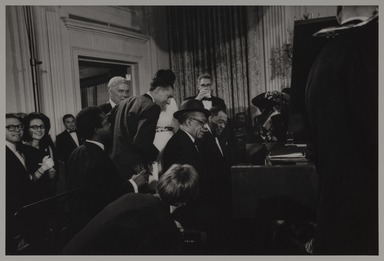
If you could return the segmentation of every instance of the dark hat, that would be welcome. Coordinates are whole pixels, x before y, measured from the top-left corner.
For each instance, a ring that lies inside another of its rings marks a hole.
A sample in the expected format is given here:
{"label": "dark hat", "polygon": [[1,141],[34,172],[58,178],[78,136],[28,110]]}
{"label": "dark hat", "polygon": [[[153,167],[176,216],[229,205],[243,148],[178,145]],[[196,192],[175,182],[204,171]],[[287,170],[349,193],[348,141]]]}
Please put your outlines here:
{"label": "dark hat", "polygon": [[253,98],[251,102],[252,102],[252,104],[260,109],[269,109],[273,108],[276,104],[276,102],[272,99],[268,99],[266,96],[266,92],[265,92],[263,93],[262,93]]}
{"label": "dark hat", "polygon": [[183,113],[188,112],[200,112],[204,113],[206,117],[208,117],[212,114],[206,109],[205,109],[203,104],[202,101],[194,99],[190,99],[183,101],[178,111],[177,111],[173,114],[174,118],[178,119],[178,121]]}

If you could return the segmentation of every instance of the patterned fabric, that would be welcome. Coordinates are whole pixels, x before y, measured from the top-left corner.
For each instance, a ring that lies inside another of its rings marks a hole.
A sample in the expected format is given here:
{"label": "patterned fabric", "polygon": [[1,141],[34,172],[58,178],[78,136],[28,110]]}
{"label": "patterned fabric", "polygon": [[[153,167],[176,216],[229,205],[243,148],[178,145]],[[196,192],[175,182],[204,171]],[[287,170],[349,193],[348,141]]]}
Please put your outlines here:
{"label": "patterned fabric", "polygon": [[215,7],[173,6],[168,8],[168,26],[169,36],[171,69],[176,73],[176,83],[175,94],[176,100],[179,104],[186,97],[197,95],[197,79],[200,73],[208,72],[212,75],[214,84],[213,91],[213,95],[222,98],[228,106],[228,113],[233,116],[237,112],[247,110],[250,106],[250,99],[247,91],[249,87],[248,83],[247,58],[247,32],[246,7]]}

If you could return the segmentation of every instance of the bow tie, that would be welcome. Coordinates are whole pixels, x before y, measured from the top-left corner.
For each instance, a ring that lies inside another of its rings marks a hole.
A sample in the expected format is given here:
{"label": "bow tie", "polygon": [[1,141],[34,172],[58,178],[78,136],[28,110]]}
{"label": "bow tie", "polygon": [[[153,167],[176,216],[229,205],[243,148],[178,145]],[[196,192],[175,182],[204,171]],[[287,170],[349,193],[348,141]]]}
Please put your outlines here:
{"label": "bow tie", "polygon": [[202,101],[206,100],[207,101],[212,101],[212,97],[210,98],[203,98]]}
{"label": "bow tie", "polygon": [[67,132],[71,133],[76,132],[76,130],[70,130]]}

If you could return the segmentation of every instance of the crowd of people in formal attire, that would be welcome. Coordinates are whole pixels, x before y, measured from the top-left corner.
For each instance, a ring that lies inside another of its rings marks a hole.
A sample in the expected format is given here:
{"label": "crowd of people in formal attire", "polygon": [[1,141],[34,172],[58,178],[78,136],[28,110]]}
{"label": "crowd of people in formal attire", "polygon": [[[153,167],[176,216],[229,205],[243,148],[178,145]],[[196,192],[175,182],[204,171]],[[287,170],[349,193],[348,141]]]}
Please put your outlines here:
{"label": "crowd of people in formal attire", "polygon": [[[139,201],[143,201],[142,208],[148,208],[146,201],[160,202],[170,206],[173,222],[179,230],[189,229],[206,233],[208,238],[209,251],[217,251],[223,231],[231,217],[230,166],[241,159],[234,157],[236,149],[235,142],[245,138],[241,135],[235,136],[229,127],[229,120],[225,103],[222,99],[211,95],[213,80],[209,74],[202,74],[199,78],[198,95],[186,98],[179,107],[173,97],[175,74],[170,70],[159,70],[154,76],[147,93],[134,97],[129,97],[129,85],[125,78],[118,76],[112,78],[108,84],[110,101],[97,107],[86,107],[76,115],[68,114],[63,116],[64,131],[56,136],[56,144],[50,137],[50,119],[42,113],[19,114],[11,113],[6,114],[7,176],[7,251],[11,252],[24,247],[39,233],[38,228],[25,232],[15,220],[13,216],[27,206],[56,195],[58,179],[64,177],[64,190],[68,195],[68,230],[71,238],[97,237],[88,231],[87,224],[97,216],[102,214],[106,206],[127,194],[149,194],[155,197],[130,196],[126,198],[135,206],[130,211],[141,213]],[[91,244],[83,248],[78,244],[70,243],[63,253],[138,253],[143,250],[130,248],[120,249],[106,247],[111,242],[103,236],[98,239],[105,248]],[[152,220],[148,220],[148,226],[159,226],[150,228],[152,235],[159,232],[163,236],[172,230],[168,224],[164,227],[163,214],[155,220],[151,213]],[[180,248],[165,248],[161,251],[156,247],[152,247],[150,251],[162,253]],[[239,128],[249,125],[242,119],[235,125]],[[169,180],[177,174],[185,178]],[[146,244],[154,244],[155,237]],[[239,151],[244,149],[241,140]],[[15,188],[24,187],[19,193]],[[159,194],[159,185],[163,192]],[[245,113],[238,113],[239,118]],[[74,237],[79,233],[83,236]],[[165,179],[167,173],[171,176]]]}
{"label": "crowd of people in formal attire", "polygon": [[[183,231],[193,230],[202,232],[206,237],[206,253],[217,254],[225,252],[227,234],[232,222],[231,203],[231,165],[245,163],[246,143],[284,141],[288,123],[287,116],[289,97],[289,88],[279,93],[263,93],[252,99],[252,103],[260,110],[252,125],[246,112],[237,113],[232,121],[228,115],[227,106],[223,99],[212,95],[214,80],[210,74],[201,74],[198,79],[198,95],[187,97],[178,105],[173,97],[176,75],[170,70],[163,69],[156,72],[145,95],[129,97],[129,84],[125,78],[118,76],[112,78],[108,84],[109,100],[106,104],[82,109],[76,116],[69,114],[63,116],[64,131],[56,137],[56,144],[50,137],[50,119],[42,113],[34,112],[29,114],[6,113],[6,252],[12,254],[32,243],[32,238],[40,233],[39,226],[23,226],[17,218],[22,214],[23,209],[56,195],[58,178],[64,177],[68,201],[68,229],[70,237],[62,252],[64,254],[183,254]],[[354,226],[362,236],[367,235],[367,244],[361,244],[363,253],[376,250],[375,243],[364,230],[374,233],[377,226],[375,203],[369,209],[357,195],[363,191],[370,201],[377,202],[376,194],[363,189],[375,187],[375,177],[361,179],[357,172],[377,173],[377,158],[356,159],[359,154],[352,153],[357,145],[364,153],[377,145],[377,133],[368,136],[364,143],[351,145],[346,137],[350,111],[345,111],[337,98],[319,106],[318,101],[322,96],[313,94],[326,92],[321,84],[330,75],[329,83],[337,85],[349,83],[326,71],[331,69],[321,60],[342,50],[346,52],[342,41],[354,41],[361,34],[367,37],[374,37],[376,23],[370,23],[367,29],[355,29],[339,38],[341,42],[332,45],[324,51],[315,64],[309,77],[308,104],[313,126],[317,156],[321,159],[318,169],[321,175],[320,212],[318,225],[321,229],[316,242],[318,249],[334,253],[334,249],[342,253],[349,247],[339,241],[348,242],[355,247],[357,240],[341,230]],[[367,97],[366,105],[373,110],[351,109],[355,117],[367,118],[377,105],[359,88],[366,83],[362,78],[353,79],[354,94],[360,97],[360,92]],[[326,199],[343,180],[357,192],[352,201],[348,188],[338,186],[347,195],[331,203]],[[349,217],[340,220],[330,218],[331,213],[338,213],[338,204],[349,204],[351,208],[358,207],[353,213],[359,220]],[[377,46],[369,47],[376,42],[367,40],[357,45],[353,52],[367,51],[366,55],[371,55]],[[360,135],[367,126],[356,122],[356,131],[349,135]],[[329,235],[328,230],[341,231],[330,243],[326,242]],[[359,209],[368,209],[371,218],[369,225],[362,222],[367,216]],[[331,132],[326,130],[329,125],[339,126]],[[345,86],[339,95],[345,95],[349,87]],[[339,155],[332,154],[335,144],[340,144],[335,151]],[[331,115],[335,113],[339,116],[334,122]],[[350,166],[348,161],[361,162]],[[338,249],[328,244],[340,244]],[[349,165],[348,173],[341,172]],[[377,72],[370,79],[377,79]],[[349,56],[345,54],[346,65]],[[368,185],[361,188],[361,182]]]}

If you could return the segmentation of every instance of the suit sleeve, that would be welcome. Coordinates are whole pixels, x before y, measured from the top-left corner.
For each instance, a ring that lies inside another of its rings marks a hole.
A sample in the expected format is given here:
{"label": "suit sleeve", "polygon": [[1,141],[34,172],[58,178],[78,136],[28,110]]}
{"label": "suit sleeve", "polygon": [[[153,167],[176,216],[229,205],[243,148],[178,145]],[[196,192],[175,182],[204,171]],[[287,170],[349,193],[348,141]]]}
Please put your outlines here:
{"label": "suit sleeve", "polygon": [[155,147],[153,143],[156,131],[156,127],[157,123],[160,113],[160,107],[156,105],[157,106],[152,106],[145,110],[143,112],[138,123],[136,135],[134,136],[132,144],[140,153],[143,157],[143,160],[149,163],[150,162],[155,161],[157,157],[159,152],[157,148]]}
{"label": "suit sleeve", "polygon": [[60,135],[59,134],[56,138],[56,146],[58,159],[63,160],[64,160],[64,157],[62,152],[63,148],[63,144],[61,143],[63,143]]}

